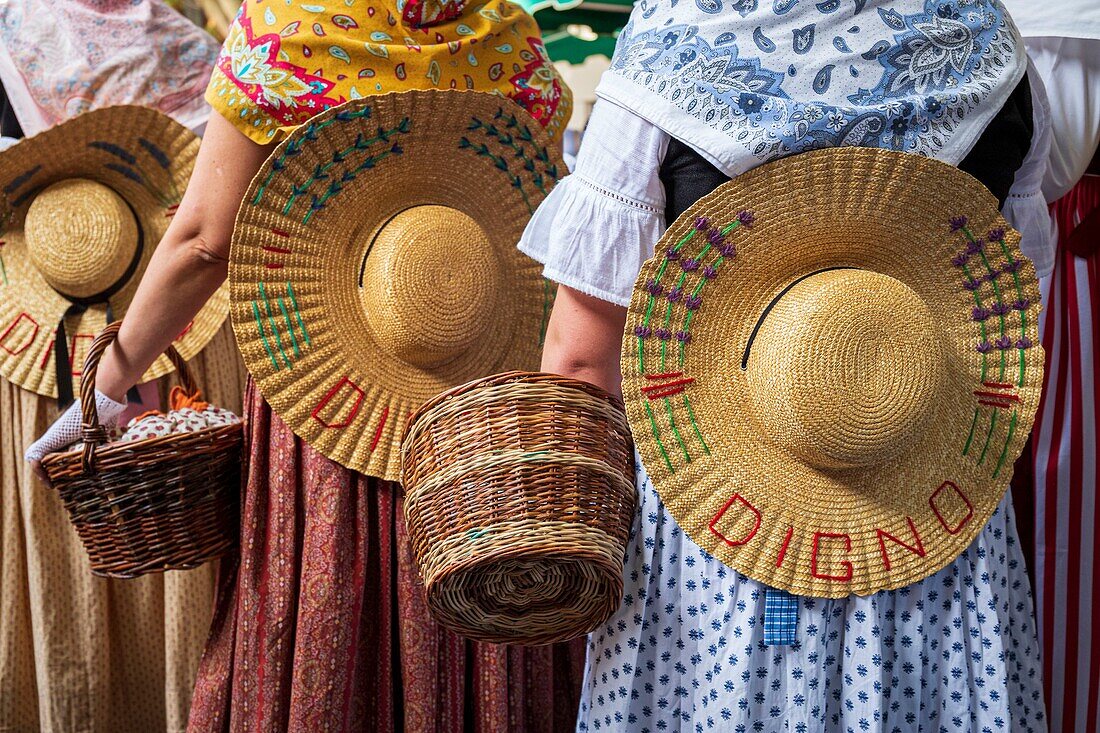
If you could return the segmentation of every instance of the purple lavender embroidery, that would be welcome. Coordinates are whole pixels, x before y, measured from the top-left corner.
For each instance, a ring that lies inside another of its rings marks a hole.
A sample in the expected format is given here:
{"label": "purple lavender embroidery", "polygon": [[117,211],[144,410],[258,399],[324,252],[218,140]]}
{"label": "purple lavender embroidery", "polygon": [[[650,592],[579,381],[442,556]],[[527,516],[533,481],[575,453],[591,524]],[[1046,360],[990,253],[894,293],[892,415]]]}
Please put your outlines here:
{"label": "purple lavender embroidery", "polygon": [[690,333],[683,330],[679,330],[675,335],[676,339],[681,343],[686,344],[690,342],[691,337]]}
{"label": "purple lavender embroidery", "polygon": [[994,344],[995,347],[1000,350],[1005,350],[1009,349],[1013,347],[1013,343],[1011,339],[1006,336],[1002,336],[995,341]]}
{"label": "purple lavender embroidery", "polygon": [[713,246],[718,246],[724,243],[724,238],[721,232],[716,229],[711,229],[708,233],[707,238],[709,243]]}
{"label": "purple lavender embroidery", "polygon": [[680,252],[673,248],[669,248],[665,254],[667,260],[671,261],[675,261],[680,259]]}
{"label": "purple lavender embroidery", "polygon": [[952,259],[952,264],[956,267],[960,268],[966,265],[970,258],[969,254],[964,252],[956,256]]}
{"label": "purple lavender embroidery", "polygon": [[708,265],[703,268],[702,273],[703,278],[708,280],[713,279],[717,276],[717,268],[713,265]]}
{"label": "purple lavender embroidery", "polygon": [[1019,299],[1012,303],[1011,307],[1015,310],[1020,311],[1026,310],[1030,305],[1030,300],[1026,298],[1022,299]]}
{"label": "purple lavender embroidery", "polygon": [[678,287],[674,287],[669,291],[667,295],[667,299],[670,303],[674,303],[678,302],[682,299],[683,295],[682,290]]}
{"label": "purple lavender embroidery", "polygon": [[976,307],[972,311],[972,320],[979,322],[984,321],[991,317],[992,313],[988,308]]}
{"label": "purple lavender embroidery", "polygon": [[695,259],[686,259],[681,262],[682,269],[686,272],[692,272],[698,269],[700,265],[699,261]]}
{"label": "purple lavender embroidery", "polygon": [[976,241],[969,241],[966,247],[965,252],[969,255],[977,255],[982,251],[982,247],[980,243]]}
{"label": "purple lavender embroidery", "polygon": [[717,249],[723,258],[731,259],[736,256],[736,246],[731,243],[725,243]]}
{"label": "purple lavender embroidery", "polygon": [[634,328],[634,333],[637,338],[643,339],[648,338],[651,334],[651,329],[646,326],[639,325]]}
{"label": "purple lavender embroidery", "polygon": [[672,333],[668,329],[664,328],[658,328],[654,333],[658,339],[663,341],[667,341],[672,338]]}
{"label": "purple lavender embroidery", "polygon": [[1007,263],[1001,268],[1002,272],[1010,274],[1017,272],[1023,267],[1024,262],[1020,259],[1015,259],[1011,262]]}
{"label": "purple lavender embroidery", "polygon": [[1005,237],[1005,232],[1004,228],[996,228],[989,231],[987,235],[987,239],[991,242],[998,242]]}
{"label": "purple lavender embroidery", "polygon": [[701,296],[692,294],[685,299],[685,307],[690,311],[694,311],[698,309],[701,305]]}
{"label": "purple lavender embroidery", "polygon": [[976,349],[979,353],[986,354],[992,351],[993,347],[988,341],[980,341],[977,346]]}
{"label": "purple lavender embroidery", "polygon": [[646,292],[655,297],[659,297],[663,292],[663,290],[659,284],[653,279],[648,279],[645,285]]}
{"label": "purple lavender embroidery", "polygon": [[958,231],[965,227],[968,220],[966,216],[957,216],[950,219],[950,227],[952,232]]}
{"label": "purple lavender embroidery", "polygon": [[1015,345],[1017,349],[1027,349],[1031,347],[1032,343],[1030,339],[1026,337],[1022,337],[1016,341]]}
{"label": "purple lavender embroidery", "polygon": [[977,291],[982,283],[978,280],[973,279],[963,280],[963,288],[968,291]]}
{"label": "purple lavender embroidery", "polygon": [[1000,316],[1004,316],[1010,312],[1010,308],[1008,305],[1001,302],[995,302],[991,307],[993,314]]}
{"label": "purple lavender embroidery", "polygon": [[753,212],[746,210],[744,210],[738,213],[738,220],[742,226],[751,227],[755,220],[755,216]]}
{"label": "purple lavender embroidery", "polygon": [[709,219],[705,217],[700,217],[695,220],[694,225],[694,229],[701,231],[708,229],[710,225]]}

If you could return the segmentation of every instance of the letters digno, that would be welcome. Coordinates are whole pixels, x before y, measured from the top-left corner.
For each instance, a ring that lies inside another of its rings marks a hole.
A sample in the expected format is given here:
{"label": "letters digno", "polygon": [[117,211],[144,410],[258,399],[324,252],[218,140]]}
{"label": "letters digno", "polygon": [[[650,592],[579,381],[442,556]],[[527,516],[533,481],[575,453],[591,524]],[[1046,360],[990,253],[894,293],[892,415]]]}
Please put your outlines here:
{"label": "letters digno", "polygon": [[[849,557],[853,544],[853,536],[847,533],[825,532],[803,530],[811,546],[810,574],[816,578],[838,582],[849,582],[854,574],[853,558]],[[756,536],[766,519],[752,503],[739,493],[734,493],[715,515],[709,525],[710,531],[729,546],[737,547],[748,545]],[[973,505],[963,490],[954,481],[945,481],[929,493],[927,502],[943,531],[951,535],[959,534],[974,518]],[[926,553],[925,542],[928,538],[927,534],[922,537],[913,519],[907,516],[908,532],[897,535],[878,527],[872,528],[872,540],[880,549],[879,560],[887,570],[891,569],[891,559],[901,553],[910,553],[923,558]],[[798,532],[794,527],[789,527],[775,559],[776,567],[782,567],[786,559],[787,548]]]}

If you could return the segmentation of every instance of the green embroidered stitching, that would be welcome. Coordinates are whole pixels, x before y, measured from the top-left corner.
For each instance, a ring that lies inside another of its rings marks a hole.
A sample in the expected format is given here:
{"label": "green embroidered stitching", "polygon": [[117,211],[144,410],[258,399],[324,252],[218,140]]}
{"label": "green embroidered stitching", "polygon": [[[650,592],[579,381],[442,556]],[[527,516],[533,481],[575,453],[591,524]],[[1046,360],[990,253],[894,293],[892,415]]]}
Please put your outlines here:
{"label": "green embroidered stitching", "polygon": [[302,332],[306,345],[311,346],[311,339],[309,335],[304,322],[302,318],[300,309],[290,281],[287,281],[286,286],[287,293],[292,303],[296,318]]}
{"label": "green embroidered stitching", "polygon": [[306,194],[316,182],[329,179],[328,171],[338,164],[343,162],[351,154],[358,151],[363,151],[380,142],[389,142],[390,138],[396,134],[406,134],[408,129],[408,118],[405,118],[399,125],[389,130],[379,130],[377,135],[371,138],[364,139],[362,133],[358,134],[355,141],[349,147],[332,152],[332,160],[326,163],[316,165],[310,177],[300,185],[291,183],[291,192],[283,209],[283,215],[288,215],[291,209],[298,199]]}
{"label": "green embroidered stitching", "polygon": [[[988,354],[985,352],[981,352],[982,361],[981,368],[980,381],[984,382],[987,378],[988,366]],[[982,342],[988,342],[988,337],[984,321],[979,321],[980,332]],[[976,307],[981,310],[983,307],[981,298],[977,289],[972,291]],[[968,267],[964,264],[962,268],[964,275],[970,280],[976,280],[970,273]]]}
{"label": "green embroidered stitching", "polygon": [[278,350],[288,368],[292,368],[292,364],[286,354],[282,344],[282,340],[274,320],[270,303],[266,292],[265,283],[259,282],[259,291],[263,300],[269,324],[273,332]]}
{"label": "green embroidered stitching", "polygon": [[708,445],[704,439],[699,427],[692,407],[691,406],[688,396],[685,394],[683,398],[684,404],[689,416],[689,421],[693,428],[697,438],[702,446],[705,454],[709,456],[710,454],[710,450]]}
{"label": "green embroidered stitching", "polygon": [[279,298],[277,302],[280,310],[288,327],[288,333],[292,342],[293,349],[295,356],[300,356],[301,352],[288,311],[286,307],[284,298]]}
{"label": "green embroidered stitching", "polygon": [[281,370],[281,366],[276,359],[268,341],[263,326],[257,303],[253,299],[252,304],[254,318],[260,334],[264,348],[276,371]]}
{"label": "green embroidered stitching", "polygon": [[495,167],[508,175],[512,186],[518,190],[529,212],[533,214],[534,210],[523,187],[522,180],[519,176],[512,173],[505,158],[494,154],[484,143],[475,144],[470,141],[468,137],[464,136],[459,141],[458,149],[469,149],[475,152],[479,157],[487,157],[493,162]]}
{"label": "green embroidered stitching", "polygon": [[644,404],[650,423],[652,432],[657,444],[659,450],[669,471],[674,473],[674,468],[664,447],[660,435],[656,422],[647,400]]}
{"label": "green embroidered stitching", "polygon": [[[997,274],[990,264],[983,247],[979,246],[978,251],[988,274],[988,279],[994,291],[997,306],[1005,305],[996,278]],[[1006,358],[1004,349],[1000,349],[1000,365],[998,381],[1004,382],[1006,367]],[[1002,339],[1006,336],[1006,321],[1002,311],[999,315],[1000,335]],[[972,233],[966,226],[961,229],[969,241],[974,244],[978,244]]]}
{"label": "green embroidered stitching", "polygon": [[1004,447],[999,457],[997,465],[992,477],[996,479],[1005,461],[1007,453],[1013,437],[1017,421],[1017,411],[1014,410],[1011,417],[1008,433]]}
{"label": "green embroidered stitching", "polygon": [[333,180],[323,194],[319,196],[314,195],[309,209],[303,217],[302,223],[307,224],[314,214],[325,207],[329,200],[333,198],[343,190],[344,184],[354,180],[359,173],[372,168],[380,161],[391,155],[401,155],[404,151],[397,143],[391,149],[367,158],[358,166],[350,171],[346,171],[339,181]]}
{"label": "green embroidered stitching", "polygon": [[970,431],[963,450],[962,455],[964,456],[968,455],[969,450],[971,446],[979,414],[979,410],[975,408]]}
{"label": "green embroidered stitching", "polygon": [[[1019,347],[1019,373],[1017,386],[1022,387],[1024,382],[1026,361],[1025,356],[1025,349]],[[1017,294],[1018,299],[1021,303],[1025,300],[1017,271],[1014,268],[1011,272]],[[1021,340],[1026,339],[1027,319],[1026,310],[1019,310],[1020,318],[1020,328]],[[997,240],[1000,246],[1005,259],[1006,263],[1013,263],[1014,259],[1009,252],[1003,237]]]}
{"label": "green embroidered stitching", "polygon": [[[287,159],[301,153],[306,143],[317,140],[317,132],[337,122],[345,122],[361,119],[369,118],[373,108],[365,107],[356,111],[342,110],[325,121],[308,123],[304,128],[304,137],[291,140],[278,157],[272,160],[272,166],[264,180],[258,188],[251,204],[258,205],[276,173],[281,172],[285,167]],[[401,124],[409,122],[407,117]]]}
{"label": "green embroidered stitching", "polygon": [[990,426],[978,461],[979,466],[983,464],[986,456],[990,441],[996,425],[998,414],[998,410],[993,410],[991,414]]}

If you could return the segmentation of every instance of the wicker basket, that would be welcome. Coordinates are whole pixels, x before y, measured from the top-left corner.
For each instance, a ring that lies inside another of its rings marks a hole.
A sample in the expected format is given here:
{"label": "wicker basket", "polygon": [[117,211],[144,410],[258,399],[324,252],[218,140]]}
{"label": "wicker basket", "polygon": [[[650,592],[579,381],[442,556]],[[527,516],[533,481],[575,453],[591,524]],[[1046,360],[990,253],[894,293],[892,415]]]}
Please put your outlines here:
{"label": "wicker basket", "polygon": [[[51,454],[42,463],[88,553],[94,574],[118,578],[130,578],[152,572],[192,568],[221,555],[235,546],[239,531],[238,508],[241,474],[242,424],[219,426],[191,432],[99,447],[107,440],[106,430],[100,426],[95,408],[94,387],[98,363],[105,349],[116,337],[120,324],[114,323],[98,335],[91,346],[83,370],[80,393],[83,409],[82,450]],[[185,361],[171,348],[166,352],[176,368],[182,388],[190,395],[197,396],[198,389]]]}
{"label": "wicker basket", "polygon": [[623,560],[636,502],[632,443],[621,401],[595,386],[555,375],[511,372],[478,380],[445,393],[425,404],[411,419],[402,445],[402,470],[407,527],[432,612],[442,625],[464,636],[481,641],[533,645],[568,640],[593,630],[613,613],[621,602]]}

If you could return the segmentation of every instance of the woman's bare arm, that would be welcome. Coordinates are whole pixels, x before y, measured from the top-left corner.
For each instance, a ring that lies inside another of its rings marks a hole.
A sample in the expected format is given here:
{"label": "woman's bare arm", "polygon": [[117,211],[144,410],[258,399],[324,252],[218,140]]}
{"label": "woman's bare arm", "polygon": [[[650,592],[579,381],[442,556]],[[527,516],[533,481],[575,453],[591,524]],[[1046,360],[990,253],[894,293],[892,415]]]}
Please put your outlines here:
{"label": "woman's bare arm", "polygon": [[620,351],[627,310],[623,308],[584,294],[566,286],[560,285],[548,326],[542,362],[543,371],[559,374],[593,383],[616,395],[621,395]]}
{"label": "woman's bare arm", "polygon": [[[251,180],[271,149],[254,143],[219,115],[213,113],[200,147],[195,168],[175,217],[155,251],[127,312],[117,340],[106,352],[97,373],[96,386],[99,391],[116,402],[121,402],[128,389],[139,381],[149,366],[190,322],[227,276],[229,246],[237,210]],[[56,424],[27,450],[32,469],[44,481],[49,482],[40,462],[41,456],[62,446],[64,441],[52,434],[58,429]],[[70,410],[58,422],[74,419]]]}
{"label": "woman's bare arm", "polygon": [[211,115],[197,158],[195,169],[170,227],[154,253],[126,315],[117,340],[105,354],[98,371],[96,385],[99,391],[120,402],[128,389],[138,382],[148,367],[190,322],[227,276],[229,246],[237,210],[252,179],[270,151],[270,146],[261,146],[249,139],[217,113]]}

